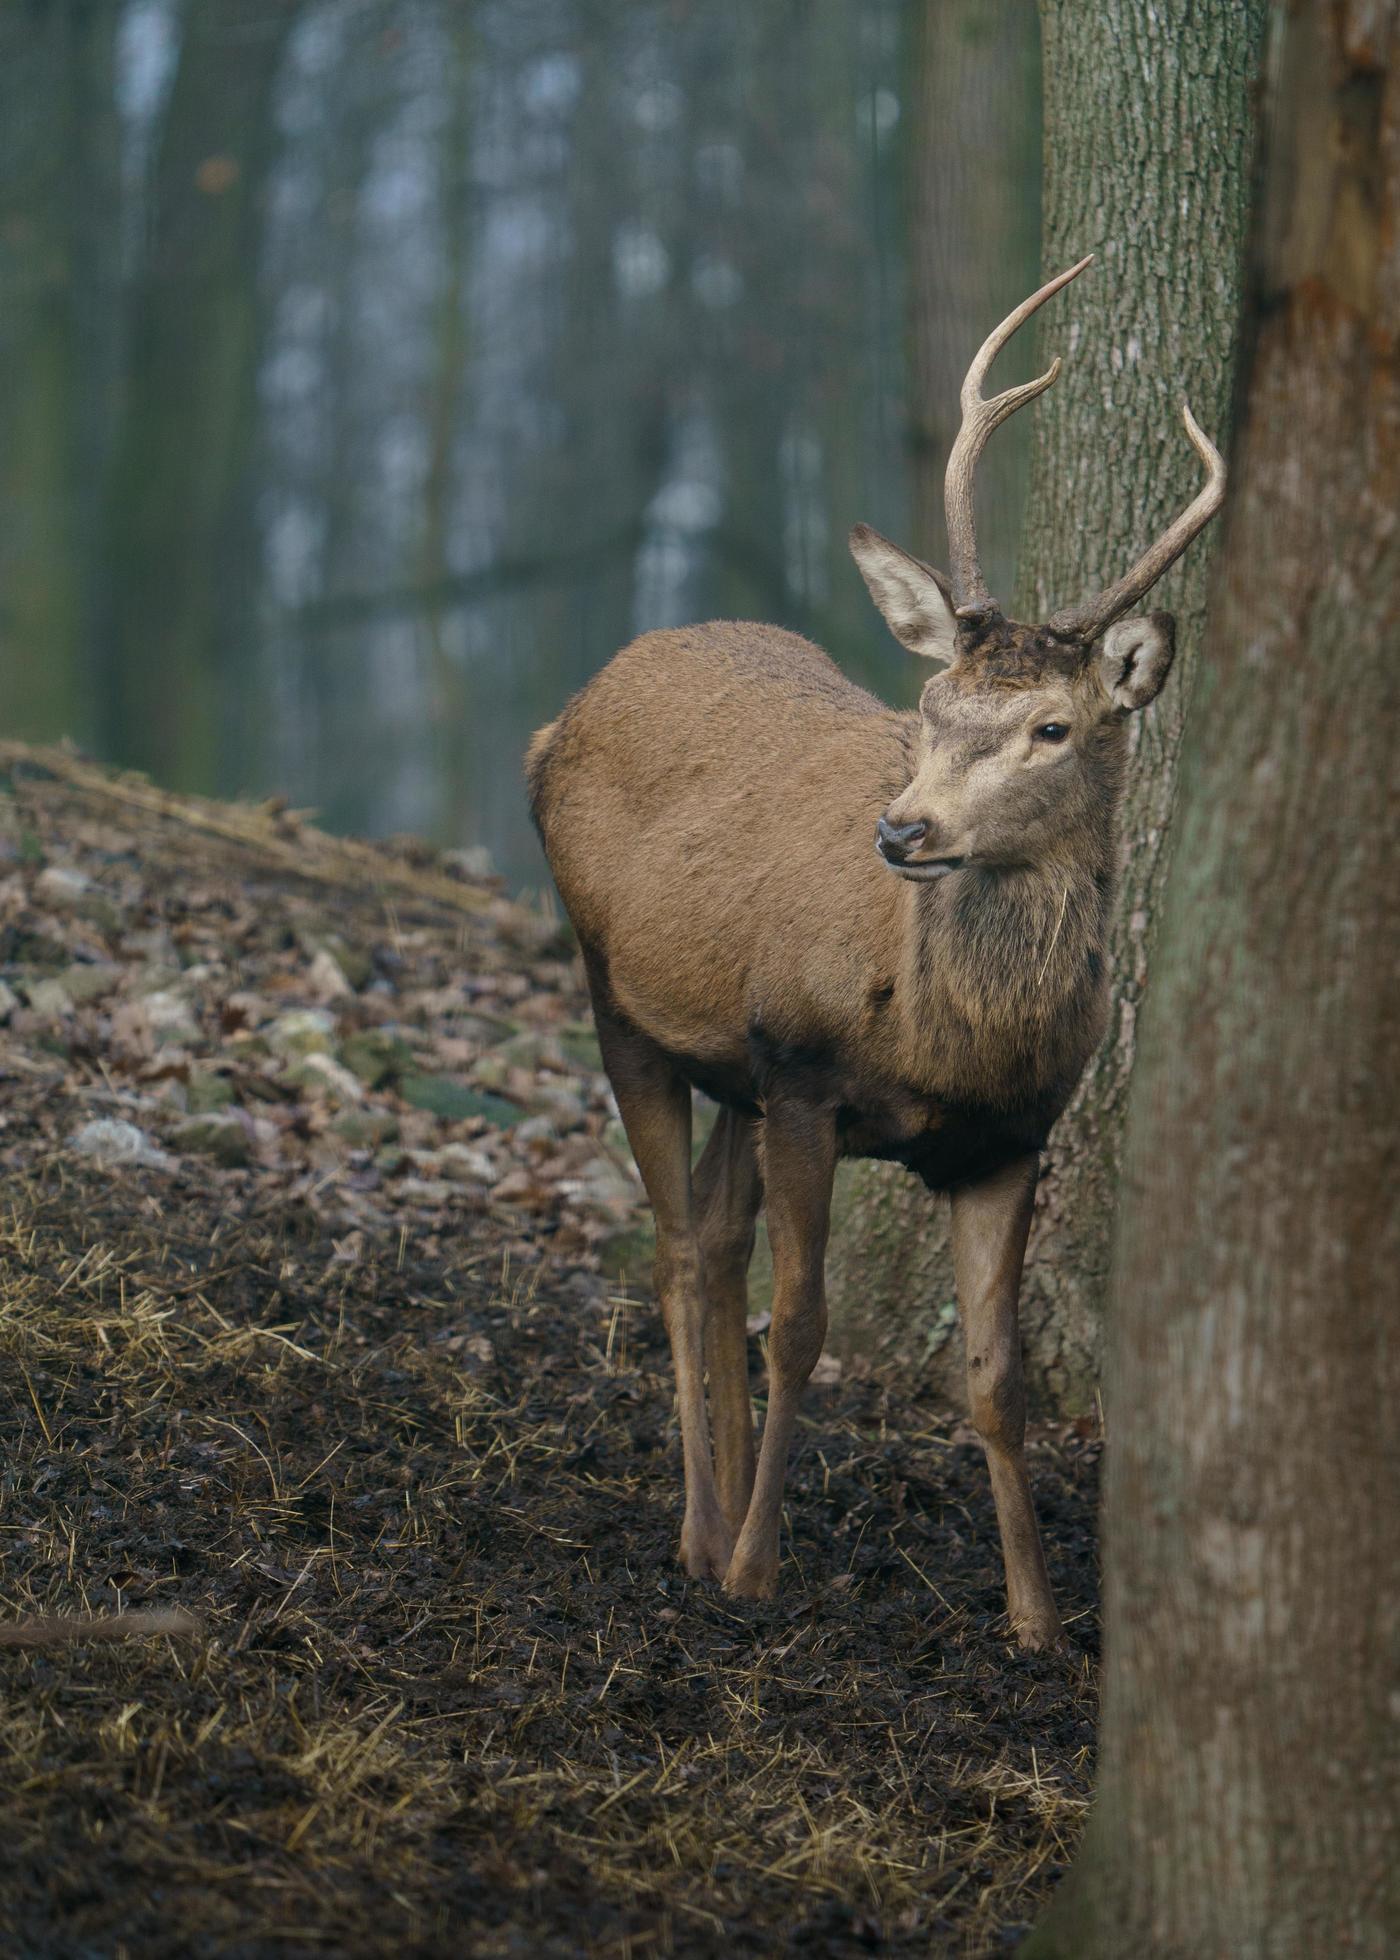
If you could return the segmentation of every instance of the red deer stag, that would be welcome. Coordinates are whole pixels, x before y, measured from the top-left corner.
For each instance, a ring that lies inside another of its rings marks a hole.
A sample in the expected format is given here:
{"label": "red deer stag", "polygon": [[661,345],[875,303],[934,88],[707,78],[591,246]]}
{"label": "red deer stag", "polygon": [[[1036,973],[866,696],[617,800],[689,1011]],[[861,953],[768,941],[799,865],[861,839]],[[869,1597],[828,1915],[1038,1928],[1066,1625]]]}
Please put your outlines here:
{"label": "red deer stag", "polygon": [[[983,377],[1012,332],[1090,262],[1087,258],[1028,297],[987,339],[969,369],[945,486],[951,580],[861,525],[850,545],[876,604],[901,643],[938,665],[915,712],[895,712],[845,679],[821,650],[776,626],[723,622],[646,634],[624,649],[533,739],[526,764],[533,814],[582,949],[605,1064],[656,1219],[655,1282],[675,1362],[686,1483],[680,1560],[738,1595],[769,1596],[776,1590],[782,1493],[798,1404],[827,1328],[823,1273],[834,1165],[843,1155],[897,1159],[952,1200],[952,1243],[973,1420],[985,1444],[1003,1546],[1011,1627],[1026,1648],[1055,1642],[1060,1625],[1039,1539],[1025,1464],[1018,1293],[1041,1149],[1107,1025],[1105,952],[1128,746],[1126,718],[1155,698],[1173,661],[1174,621],[1164,612],[1124,619],[1221,506],[1226,474],[1219,454],[1185,407],[1185,428],[1208,473],[1205,488],[1123,579],[1083,605],[1031,626],[1005,618],[985,589],[974,536],[973,471],[991,430],[1055,381],[1059,360],[1040,378],[984,400]],[[774,1267],[767,1412],[756,1467],[747,1370],[746,1277],[760,1204],[766,1204]],[[691,1171],[691,1084],[722,1105],[713,1133]]]}

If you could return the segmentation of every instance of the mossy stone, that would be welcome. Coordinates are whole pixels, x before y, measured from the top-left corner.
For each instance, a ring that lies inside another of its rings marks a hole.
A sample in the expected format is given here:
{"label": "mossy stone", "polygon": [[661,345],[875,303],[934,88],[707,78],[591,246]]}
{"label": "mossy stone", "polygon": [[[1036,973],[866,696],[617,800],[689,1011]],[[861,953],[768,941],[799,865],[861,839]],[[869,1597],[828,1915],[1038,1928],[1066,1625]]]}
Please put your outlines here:
{"label": "mossy stone", "polygon": [[191,1115],[204,1115],[224,1110],[237,1101],[236,1087],[228,1077],[211,1071],[197,1071],[191,1074],[187,1087],[187,1107]]}
{"label": "mossy stone", "polygon": [[331,1127],[335,1135],[353,1148],[376,1149],[397,1139],[399,1132],[398,1120],[388,1111],[353,1109],[344,1112],[336,1118]]}
{"label": "mossy stone", "polygon": [[172,1143],[181,1151],[208,1157],[226,1167],[240,1167],[250,1161],[250,1147],[247,1129],[236,1115],[211,1112],[188,1119],[177,1126],[172,1135]]}
{"label": "mossy stone", "polygon": [[406,1075],[399,1085],[399,1093],[410,1106],[426,1111],[448,1122],[480,1117],[499,1128],[509,1128],[519,1120],[525,1112],[515,1102],[465,1086],[447,1077],[420,1074]]}
{"label": "mossy stone", "polygon": [[352,1033],[341,1046],[340,1059],[361,1082],[371,1089],[380,1088],[413,1070],[416,1059],[413,1049],[400,1035],[384,1028],[368,1028]]}

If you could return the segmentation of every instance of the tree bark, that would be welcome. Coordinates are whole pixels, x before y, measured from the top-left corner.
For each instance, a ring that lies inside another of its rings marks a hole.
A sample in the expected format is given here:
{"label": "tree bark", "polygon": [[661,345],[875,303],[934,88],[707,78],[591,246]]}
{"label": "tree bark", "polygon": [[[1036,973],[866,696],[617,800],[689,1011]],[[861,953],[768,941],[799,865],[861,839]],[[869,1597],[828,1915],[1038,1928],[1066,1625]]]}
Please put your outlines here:
{"label": "tree bark", "polygon": [[[1090,8],[1065,0],[1041,0],[1045,117],[1044,266],[1052,273],[1092,250],[1097,264],[1046,309],[1041,344],[1067,357],[1058,385],[1038,404],[1017,613],[1039,619],[1116,578],[1199,488],[1199,465],[1180,427],[1182,398],[1217,439],[1226,437],[1254,147],[1252,86],[1262,34],[1263,0],[1208,10],[1177,0],[1149,9],[1124,0]],[[1211,541],[1209,532],[1155,590],[1152,602],[1178,616],[1178,669],[1159,702],[1134,724],[1122,871],[1111,949],[1116,991],[1110,1032],[1052,1138],[1040,1184],[1022,1294],[1022,1323],[1032,1404],[1069,1413],[1089,1407],[1099,1369],[1102,1308],[1125,1102],[1167,857],[1178,748],[1199,648]],[[843,1346],[926,1365],[938,1390],[961,1402],[963,1370],[943,1212],[899,1170],[861,1165],[843,1181],[829,1281]]]}
{"label": "tree bark", "polygon": [[1391,855],[1400,785],[1394,733],[1400,722],[1400,554],[1400,5],[1296,0],[1280,13],[1254,284],[1256,338],[1243,405],[1217,599],[1183,758],[1181,823],[1134,1086],[1110,1318],[1106,1519],[1107,1657],[1099,1804],[1079,1864],[1026,1955],[1293,1959],[1400,1952],[1400,1747],[1400,1456],[1392,1433],[1400,1376],[1395,1317],[1400,1221],[1394,1198],[1400,1139],[1394,1059],[1399,1043],[1400,896]]}

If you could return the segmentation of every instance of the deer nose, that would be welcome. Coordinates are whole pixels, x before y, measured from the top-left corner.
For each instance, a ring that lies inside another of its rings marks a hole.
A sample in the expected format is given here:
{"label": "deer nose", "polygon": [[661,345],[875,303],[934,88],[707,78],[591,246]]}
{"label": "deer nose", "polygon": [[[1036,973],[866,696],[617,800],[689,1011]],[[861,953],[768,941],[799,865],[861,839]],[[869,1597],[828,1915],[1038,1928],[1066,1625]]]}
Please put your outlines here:
{"label": "deer nose", "polygon": [[879,854],[894,862],[901,862],[923,841],[928,832],[928,823],[921,821],[900,825],[891,825],[882,815],[877,821],[876,834],[876,847]]}

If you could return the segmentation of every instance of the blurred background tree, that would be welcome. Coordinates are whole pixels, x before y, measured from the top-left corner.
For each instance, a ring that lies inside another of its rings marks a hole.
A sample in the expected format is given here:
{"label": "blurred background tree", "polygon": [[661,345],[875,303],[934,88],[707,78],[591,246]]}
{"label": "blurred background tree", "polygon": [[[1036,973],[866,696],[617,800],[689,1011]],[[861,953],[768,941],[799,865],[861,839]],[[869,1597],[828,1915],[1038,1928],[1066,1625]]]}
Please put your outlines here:
{"label": "blurred background tree", "polygon": [[[518,763],[528,732],[639,629],[714,614],[777,619],[826,642],[858,678],[909,700],[917,680],[869,605],[844,543],[860,518],[938,550],[936,493],[952,369],[1004,295],[1033,275],[1038,239],[1037,56],[1033,15],[1014,0],[957,0],[946,33],[975,51],[976,93],[938,51],[923,0],[827,0],[753,8],[715,0],[29,0],[0,14],[0,714],[8,733],[76,740],[173,786],[226,794],[284,791],[340,827],[483,846],[517,884],[544,880],[522,807]],[[997,567],[1011,575],[1024,442],[1000,461]],[[963,151],[984,112],[1009,133],[990,172]]]}
{"label": "blurred background tree", "polygon": [[[875,614],[845,549],[850,524],[867,520],[937,562],[944,555],[941,479],[965,364],[988,327],[1039,279],[1043,176],[1047,266],[1098,250],[1099,265],[1050,310],[1041,337],[1071,357],[1056,391],[997,435],[980,476],[981,532],[993,591],[1041,614],[1114,575],[1195,486],[1175,403],[1185,391],[1209,429],[1225,434],[1248,177],[1250,86],[1265,0],[1225,9],[989,0],[404,0],[29,0],[0,12],[0,727],[37,740],[64,736],[172,786],[226,795],[283,792],[336,827],[482,847],[517,886],[544,882],[518,775],[526,736],[635,632],[713,615],[761,617],[806,632],[886,700],[911,703],[921,678]],[[1161,878],[1178,740],[1196,656],[1207,551],[1198,548],[1161,589],[1182,620],[1180,671],[1136,737],[1113,1033],[1054,1142],[1024,1291],[1030,1380],[1045,1402],[1082,1409],[1092,1393],[1121,1115]],[[873,1167],[845,1177],[831,1264],[832,1303],[846,1343],[916,1361],[961,1396],[961,1361],[940,1211],[902,1176]],[[1009,348],[998,385],[1034,371],[1035,334]]]}

